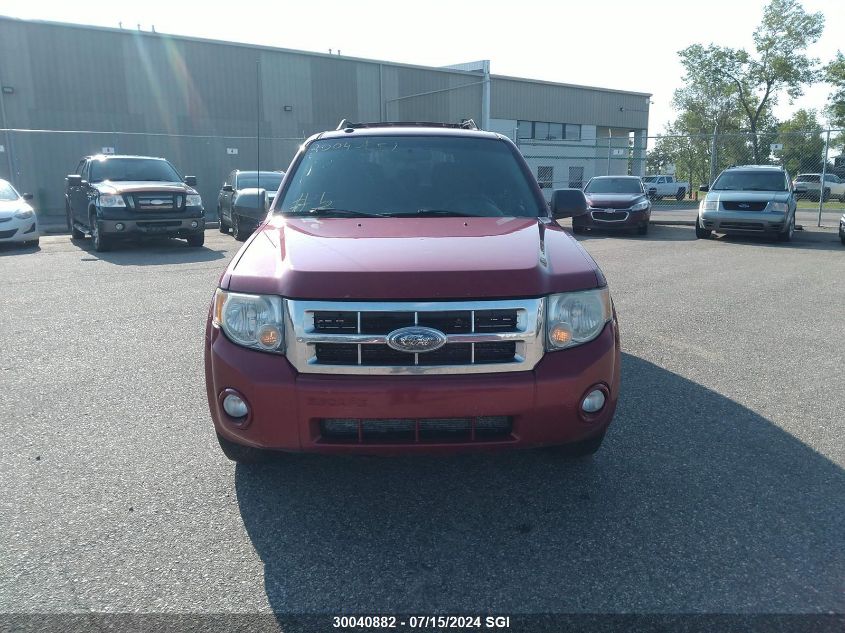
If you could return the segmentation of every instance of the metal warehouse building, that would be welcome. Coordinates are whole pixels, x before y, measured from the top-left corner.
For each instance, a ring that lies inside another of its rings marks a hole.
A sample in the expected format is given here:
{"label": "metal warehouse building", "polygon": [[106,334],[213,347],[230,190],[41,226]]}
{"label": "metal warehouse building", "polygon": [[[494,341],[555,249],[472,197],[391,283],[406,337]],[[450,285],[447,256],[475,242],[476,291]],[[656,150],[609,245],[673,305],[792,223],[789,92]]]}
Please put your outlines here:
{"label": "metal warehouse building", "polygon": [[355,121],[424,121],[455,122],[472,117],[480,127],[507,135],[517,142],[543,188],[578,186],[592,175],[611,173],[643,174],[650,94],[554,83],[489,74],[489,61],[437,68],[137,31],[0,18],[0,177],[9,179],[22,191],[32,192],[42,216],[63,217],[64,178],[84,155],[108,152],[165,156],[184,174],[196,175],[209,215],[214,215],[218,189],[227,172],[237,168],[285,169],[302,140],[316,131],[335,128],[342,117]]}

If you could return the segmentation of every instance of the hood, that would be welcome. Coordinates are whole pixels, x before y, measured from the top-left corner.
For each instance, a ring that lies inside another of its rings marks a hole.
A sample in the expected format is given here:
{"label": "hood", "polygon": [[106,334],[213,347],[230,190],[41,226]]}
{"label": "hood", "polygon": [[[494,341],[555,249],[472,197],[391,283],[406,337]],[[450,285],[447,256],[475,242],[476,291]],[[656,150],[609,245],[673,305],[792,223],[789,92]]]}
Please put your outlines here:
{"label": "hood", "polygon": [[0,218],[5,218],[10,217],[20,210],[32,210],[32,208],[26,201],[21,198],[9,201],[5,200],[0,200]]}
{"label": "hood", "polygon": [[179,193],[196,194],[197,192],[192,188],[183,183],[177,182],[145,181],[104,181],[97,183],[92,183],[92,186],[102,193],[109,194],[141,193],[148,192],[158,192]]}
{"label": "hood", "polygon": [[221,278],[221,286],[236,291],[273,294],[302,299],[426,300],[528,297],[603,286],[605,280],[595,263],[582,247],[557,225],[534,218],[353,218],[304,219],[275,216],[249,239]]}
{"label": "hood", "polygon": [[723,190],[707,192],[706,200],[749,202],[767,202],[771,201],[782,202],[787,202],[791,196],[790,192],[733,191],[724,191]]}
{"label": "hood", "polygon": [[594,208],[628,208],[645,197],[644,193],[626,194],[613,194],[591,193],[585,195],[589,205]]}

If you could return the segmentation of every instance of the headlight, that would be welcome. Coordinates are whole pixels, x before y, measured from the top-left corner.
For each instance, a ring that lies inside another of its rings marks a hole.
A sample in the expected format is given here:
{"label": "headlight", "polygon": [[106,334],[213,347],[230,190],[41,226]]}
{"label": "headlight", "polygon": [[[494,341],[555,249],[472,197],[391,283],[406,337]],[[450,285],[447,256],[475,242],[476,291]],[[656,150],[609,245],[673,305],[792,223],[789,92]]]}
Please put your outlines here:
{"label": "headlight", "polygon": [[631,207],[632,212],[633,211],[640,211],[644,210],[648,208],[649,204],[647,200],[642,200]]}
{"label": "headlight", "polygon": [[708,199],[706,198],[700,203],[699,210],[704,211],[714,211],[718,209],[718,200],[714,199]]}
{"label": "headlight", "polygon": [[768,206],[768,210],[774,212],[780,212],[784,213],[788,211],[788,207],[787,203],[783,202],[770,202]]}
{"label": "headlight", "polygon": [[245,294],[230,292],[218,289],[215,294],[213,310],[213,325],[222,329],[226,336],[234,343],[258,350],[279,353],[284,353],[284,330],[283,301],[279,296]]}
{"label": "headlight", "polygon": [[14,215],[15,218],[20,219],[26,219],[30,218],[34,216],[34,211],[30,208],[25,208],[17,211]]}
{"label": "headlight", "polygon": [[102,207],[126,207],[126,203],[122,196],[118,195],[106,194],[101,194],[99,197],[99,205]]}
{"label": "headlight", "polygon": [[202,204],[201,196],[197,194],[188,194],[186,197],[186,206],[193,207],[201,206]]}
{"label": "headlight", "polygon": [[589,342],[599,335],[608,321],[612,318],[612,307],[609,289],[605,287],[593,290],[560,294],[549,296],[547,302],[546,337],[548,350],[560,350]]}

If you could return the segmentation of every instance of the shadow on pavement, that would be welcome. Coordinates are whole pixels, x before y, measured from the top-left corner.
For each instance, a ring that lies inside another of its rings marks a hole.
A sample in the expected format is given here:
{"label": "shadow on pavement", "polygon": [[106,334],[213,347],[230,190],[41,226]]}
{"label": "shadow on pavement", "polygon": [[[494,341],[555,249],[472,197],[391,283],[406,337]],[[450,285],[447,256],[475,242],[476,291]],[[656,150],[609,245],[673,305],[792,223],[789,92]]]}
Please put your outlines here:
{"label": "shadow on pavement", "polygon": [[[695,240],[695,235],[692,226],[658,225],[651,224],[648,233],[644,235],[637,235],[634,231],[591,229],[586,232],[572,235],[579,241],[588,241],[594,239],[618,238],[635,241],[684,241]],[[564,226],[566,231],[572,234],[571,226]]]}
{"label": "shadow on pavement", "polygon": [[0,257],[38,253],[42,249],[38,246],[28,246],[21,243],[7,243],[3,244],[0,244]]}
{"label": "shadow on pavement", "polygon": [[845,475],[841,468],[758,414],[721,395],[637,357],[624,354],[623,391],[616,419],[604,446],[593,459],[564,461],[539,451],[443,458],[367,458],[287,456],[262,467],[236,466],[236,496],[246,530],[264,564],[265,588],[270,605],[279,614],[325,613],[456,612],[544,613],[679,612],[797,613],[845,610],[842,583],[845,560]]}
{"label": "shadow on pavement", "polygon": [[[227,252],[204,247],[189,247],[184,240],[173,238],[150,239],[142,241],[117,242],[112,245],[110,250],[103,252],[96,252],[90,239],[72,240],[71,243],[87,253],[90,258],[102,260],[117,265],[169,265],[182,263],[214,261],[227,257]],[[241,246],[238,242],[233,251]]]}

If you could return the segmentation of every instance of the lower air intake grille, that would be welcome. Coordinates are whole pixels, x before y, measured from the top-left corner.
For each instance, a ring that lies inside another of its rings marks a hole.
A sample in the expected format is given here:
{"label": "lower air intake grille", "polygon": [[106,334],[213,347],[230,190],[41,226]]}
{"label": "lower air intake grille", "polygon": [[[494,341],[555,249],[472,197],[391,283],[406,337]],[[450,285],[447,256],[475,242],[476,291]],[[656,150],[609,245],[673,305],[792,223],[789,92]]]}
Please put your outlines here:
{"label": "lower air intake grille", "polygon": [[319,420],[320,441],[332,443],[364,444],[383,443],[410,444],[414,443],[477,442],[501,440],[511,438],[512,426],[512,418],[505,416],[487,416],[474,418],[372,419],[335,418]]}

